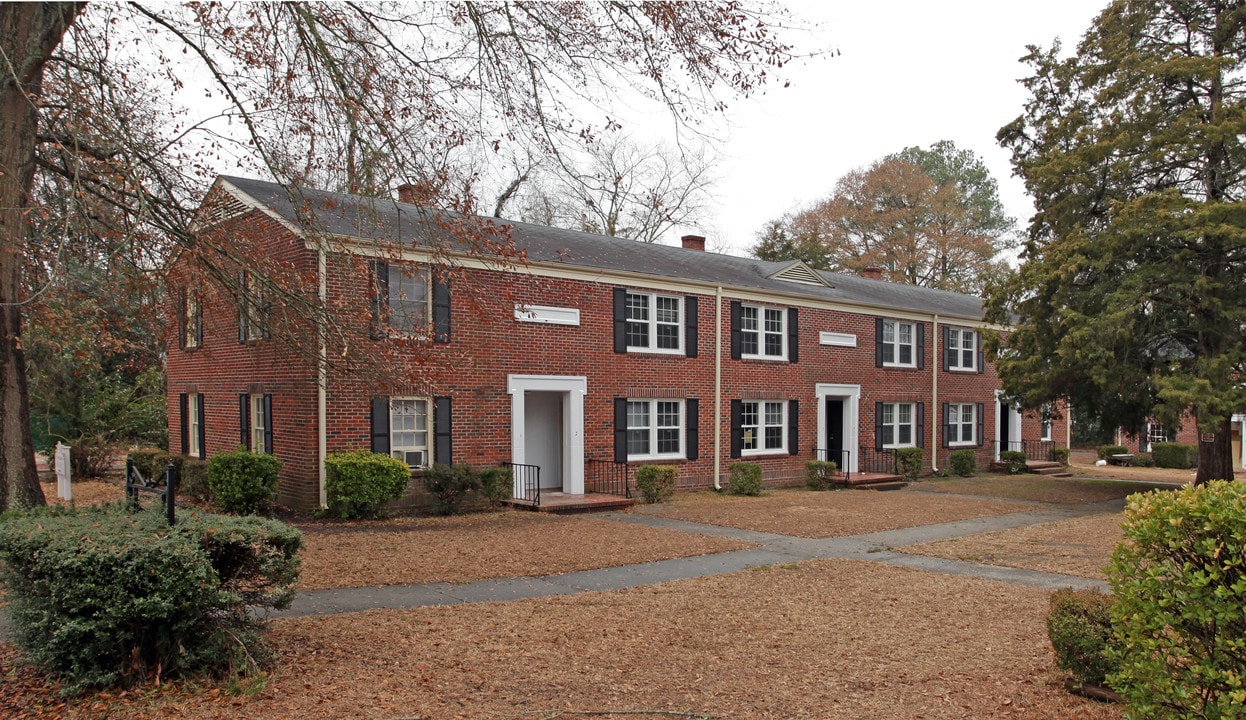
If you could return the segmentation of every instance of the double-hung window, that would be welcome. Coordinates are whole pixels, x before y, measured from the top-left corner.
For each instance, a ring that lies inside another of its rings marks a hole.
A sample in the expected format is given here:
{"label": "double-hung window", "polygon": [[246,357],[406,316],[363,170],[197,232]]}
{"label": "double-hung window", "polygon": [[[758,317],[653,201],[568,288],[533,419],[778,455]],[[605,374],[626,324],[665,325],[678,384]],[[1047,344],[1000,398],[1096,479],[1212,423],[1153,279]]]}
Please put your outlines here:
{"label": "double-hung window", "polygon": [[1050,405],[1044,405],[1042,409],[1040,421],[1040,441],[1052,441],[1053,437],[1053,412]]}
{"label": "double-hung window", "polygon": [[786,359],[787,313],[785,309],[750,305],[742,305],[740,311],[741,357],[767,359]]}
{"label": "double-hung window", "polygon": [[915,323],[904,321],[883,319],[881,323],[881,335],[880,346],[881,362],[882,366],[907,367],[913,367],[917,366],[916,357],[916,333]]}
{"label": "double-hung window", "polygon": [[625,301],[626,315],[626,346],[628,350],[678,353],[683,352],[682,298],[655,294],[627,292]]}
{"label": "double-hung window", "polygon": [[203,336],[202,321],[202,310],[197,290],[192,289],[184,292],[183,298],[181,323],[182,327],[181,347],[187,349],[196,348],[201,345]]}
{"label": "double-hung window", "polygon": [[973,371],[978,370],[977,364],[978,350],[978,334],[973,330],[954,328],[948,328],[946,336],[946,365],[948,370]]}
{"label": "double-hung window", "polygon": [[272,394],[242,394],[240,398],[240,410],[241,440],[251,452],[273,454],[273,427]]}
{"label": "double-hung window", "polygon": [[684,400],[639,400],[627,399],[627,456],[629,460],[684,458]]}
{"label": "double-hung window", "polygon": [[203,449],[201,445],[202,437],[202,430],[201,423],[203,418],[202,395],[197,393],[189,393],[186,397],[187,402],[186,407],[187,432],[186,439],[186,455],[197,458],[203,458]]}
{"label": "double-hung window", "polygon": [[947,440],[949,445],[971,445],[976,444],[975,432],[976,424],[976,409],[974,404],[964,403],[953,403],[948,405],[946,410],[947,414],[946,423]]}
{"label": "double-hung window", "polygon": [[786,451],[787,429],[787,401],[743,401],[740,406],[741,412],[740,417],[741,449],[743,454],[760,454]]}
{"label": "double-hung window", "polygon": [[879,444],[884,448],[914,447],[917,442],[915,403],[880,403],[881,416],[878,420],[878,428],[881,435]]}
{"label": "double-hung window", "polygon": [[1154,443],[1161,443],[1168,442],[1167,432],[1162,424],[1154,422],[1150,422],[1146,424],[1145,441],[1145,452],[1151,452]]}
{"label": "double-hung window", "polygon": [[429,450],[429,400],[425,398],[394,397],[389,400],[390,455],[413,468],[428,467],[432,460]]}
{"label": "double-hung window", "polygon": [[395,264],[387,264],[386,269],[386,302],[388,313],[388,325],[395,335],[412,336],[422,331],[428,323],[430,300],[429,286],[423,274],[414,266]]}
{"label": "double-hung window", "polygon": [[268,323],[270,306],[263,281],[254,273],[244,270],[239,274],[239,342],[243,343],[265,339],[270,336]]}

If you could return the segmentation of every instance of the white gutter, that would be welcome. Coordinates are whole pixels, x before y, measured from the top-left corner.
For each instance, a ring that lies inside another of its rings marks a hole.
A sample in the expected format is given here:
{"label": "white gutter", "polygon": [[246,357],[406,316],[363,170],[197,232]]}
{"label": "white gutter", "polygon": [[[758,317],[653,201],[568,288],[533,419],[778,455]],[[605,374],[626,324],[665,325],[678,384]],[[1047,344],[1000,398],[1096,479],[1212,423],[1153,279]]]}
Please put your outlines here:
{"label": "white gutter", "polygon": [[721,420],[722,398],[722,286],[716,286],[715,290],[716,308],[715,335],[715,386],[714,409],[714,445],[713,486],[716,491],[722,491],[720,479],[721,467]]}
{"label": "white gutter", "polygon": [[940,358],[939,341],[939,315],[934,313],[932,329],[932,346],[933,350],[932,365],[932,408],[933,420],[931,424],[932,472],[938,474],[937,459],[937,452],[939,447],[937,434],[941,421],[938,400],[938,371]]}
{"label": "white gutter", "polygon": [[[327,318],[322,316],[317,321],[318,348],[317,365],[317,379],[318,471],[319,504],[321,508],[327,508],[326,471],[325,461],[327,454]],[[318,290],[319,308],[320,313],[326,312],[327,304],[327,261],[323,243],[318,243],[317,253],[319,286]]]}

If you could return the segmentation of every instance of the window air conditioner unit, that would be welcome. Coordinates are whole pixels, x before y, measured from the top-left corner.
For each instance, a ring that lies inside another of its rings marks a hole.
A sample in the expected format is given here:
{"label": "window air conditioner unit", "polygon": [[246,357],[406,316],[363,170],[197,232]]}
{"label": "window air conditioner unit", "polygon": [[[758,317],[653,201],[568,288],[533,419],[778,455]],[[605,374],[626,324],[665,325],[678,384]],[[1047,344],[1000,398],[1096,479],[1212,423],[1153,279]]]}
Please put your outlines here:
{"label": "window air conditioner unit", "polygon": [[424,467],[426,463],[425,460],[425,451],[406,451],[404,459],[407,465],[411,467]]}

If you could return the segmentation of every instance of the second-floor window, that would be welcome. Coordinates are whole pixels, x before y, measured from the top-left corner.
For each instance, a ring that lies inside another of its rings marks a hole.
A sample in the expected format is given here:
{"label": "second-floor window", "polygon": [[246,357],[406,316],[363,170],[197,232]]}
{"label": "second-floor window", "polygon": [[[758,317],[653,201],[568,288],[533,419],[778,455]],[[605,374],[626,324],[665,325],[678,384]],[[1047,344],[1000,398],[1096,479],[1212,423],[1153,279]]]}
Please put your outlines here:
{"label": "second-floor window", "polygon": [[195,348],[201,346],[203,335],[203,329],[202,310],[197,290],[191,290],[184,291],[182,309],[182,331],[181,344],[183,348]]}
{"label": "second-floor window", "polygon": [[741,355],[747,358],[786,359],[786,310],[779,308],[746,305],[742,305],[740,318],[741,334]]}
{"label": "second-floor window", "polygon": [[239,274],[239,342],[247,342],[269,338],[268,316],[270,308],[264,286],[258,276],[251,272],[244,270]]}
{"label": "second-floor window", "polygon": [[683,334],[681,316],[682,298],[663,295],[627,292],[625,301],[626,309],[626,344],[628,350],[633,350],[677,353],[682,351]]}
{"label": "second-floor window", "polygon": [[978,336],[975,331],[966,329],[949,328],[946,337],[946,364],[948,370],[977,371]]}
{"label": "second-floor window", "polygon": [[916,334],[915,323],[896,320],[883,320],[881,324],[881,361],[883,366],[916,367]]}
{"label": "second-floor window", "polygon": [[428,324],[430,300],[428,283],[417,268],[408,265],[388,264],[386,270],[386,302],[388,313],[388,325],[395,335],[412,336],[418,334]]}

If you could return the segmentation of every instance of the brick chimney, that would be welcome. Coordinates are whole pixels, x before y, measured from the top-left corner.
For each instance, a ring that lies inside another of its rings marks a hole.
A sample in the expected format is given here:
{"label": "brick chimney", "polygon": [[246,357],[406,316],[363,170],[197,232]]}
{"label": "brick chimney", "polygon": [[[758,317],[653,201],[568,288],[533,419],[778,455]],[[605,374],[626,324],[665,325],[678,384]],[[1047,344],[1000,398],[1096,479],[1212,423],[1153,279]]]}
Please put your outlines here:
{"label": "brick chimney", "polygon": [[411,184],[402,184],[397,187],[398,200],[403,203],[411,204],[415,204],[415,186]]}
{"label": "brick chimney", "polygon": [[685,235],[681,237],[682,247],[686,249],[704,252],[706,239],[704,236],[692,235]]}
{"label": "brick chimney", "polygon": [[873,280],[882,280],[882,268],[876,267],[866,267],[861,270],[862,277]]}

